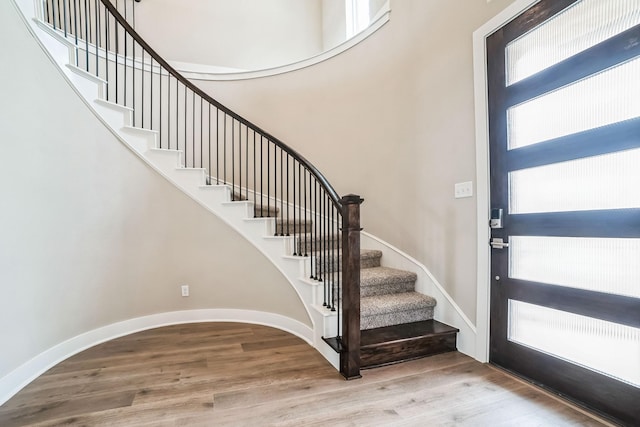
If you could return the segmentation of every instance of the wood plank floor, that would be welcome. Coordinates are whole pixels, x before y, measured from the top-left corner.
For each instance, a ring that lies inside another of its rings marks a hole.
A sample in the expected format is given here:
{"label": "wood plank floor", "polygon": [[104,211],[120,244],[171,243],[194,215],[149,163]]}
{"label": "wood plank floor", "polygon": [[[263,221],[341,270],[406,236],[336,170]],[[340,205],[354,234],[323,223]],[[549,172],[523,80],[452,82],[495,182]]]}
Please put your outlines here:
{"label": "wood plank floor", "polygon": [[363,379],[347,382],[312,348],[298,338],[278,330],[262,326],[233,323],[203,323],[158,328],[114,340],[89,349],[53,367],[0,407],[0,426],[260,426],[426,426],[599,426],[603,424],[505,373],[456,352],[448,353],[391,366],[363,371]]}

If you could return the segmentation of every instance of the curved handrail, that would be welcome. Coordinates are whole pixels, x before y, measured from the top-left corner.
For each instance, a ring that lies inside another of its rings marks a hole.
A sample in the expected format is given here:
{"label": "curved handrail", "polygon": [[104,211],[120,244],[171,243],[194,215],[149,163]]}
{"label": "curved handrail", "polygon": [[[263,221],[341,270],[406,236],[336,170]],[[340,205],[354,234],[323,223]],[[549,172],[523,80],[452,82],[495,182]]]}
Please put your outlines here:
{"label": "curved handrail", "polygon": [[100,0],[110,13],[119,23],[148,54],[159,64],[164,68],[178,81],[208,102],[231,117],[265,137],[271,141],[301,163],[312,173],[328,194],[336,207],[340,208],[342,203],[338,194],[323,174],[310,162],[306,158],[277,138],[231,110],[203,91],[197,86],[183,76],[158,54],[134,29],[119,12],[110,0]]}

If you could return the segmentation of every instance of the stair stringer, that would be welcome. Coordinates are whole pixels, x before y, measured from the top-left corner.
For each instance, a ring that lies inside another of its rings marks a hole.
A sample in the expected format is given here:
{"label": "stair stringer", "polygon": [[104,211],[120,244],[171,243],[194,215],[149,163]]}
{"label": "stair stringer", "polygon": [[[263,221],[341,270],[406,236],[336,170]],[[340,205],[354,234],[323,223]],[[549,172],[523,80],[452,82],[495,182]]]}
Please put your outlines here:
{"label": "stair stringer", "polygon": [[431,272],[421,263],[409,255],[388,243],[366,232],[361,232],[361,247],[382,251],[381,265],[414,272],[418,275],[415,285],[415,291],[436,298],[437,304],[434,309],[434,319],[441,322],[459,329],[457,340],[457,347],[459,351],[476,359],[476,327],[464,313]]}
{"label": "stair stringer", "polygon": [[330,320],[335,318],[335,314],[323,309],[316,299],[322,292],[317,290],[318,284],[303,278],[309,276],[308,258],[287,256],[287,249],[293,247],[293,237],[273,236],[275,218],[253,218],[253,203],[246,201],[231,201],[231,187],[227,185],[206,185],[206,173],[204,169],[185,168],[180,165],[182,152],[158,148],[157,132],[139,128],[132,127],[132,109],[106,101],[102,97],[106,88],[106,82],[69,63],[75,58],[75,47],[73,43],[44,23],[36,18],[36,4],[26,0],[13,0],[45,52],[57,66],[69,84],[101,122],[128,148],[153,169],[206,209],[218,217],[252,244],[280,271],[294,289],[304,306],[313,326],[304,333],[297,331],[297,335],[318,350],[335,368],[339,370],[339,355],[321,339],[335,332]]}

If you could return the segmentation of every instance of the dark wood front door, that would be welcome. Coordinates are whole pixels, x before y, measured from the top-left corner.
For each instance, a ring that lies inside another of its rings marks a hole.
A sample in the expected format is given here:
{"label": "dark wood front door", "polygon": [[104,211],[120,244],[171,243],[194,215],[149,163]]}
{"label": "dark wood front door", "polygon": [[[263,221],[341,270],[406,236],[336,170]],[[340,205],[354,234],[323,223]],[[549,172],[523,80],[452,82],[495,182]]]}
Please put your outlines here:
{"label": "dark wood front door", "polygon": [[536,383],[625,424],[640,425],[640,0],[543,0],[487,38],[490,139],[492,229],[490,361]]}

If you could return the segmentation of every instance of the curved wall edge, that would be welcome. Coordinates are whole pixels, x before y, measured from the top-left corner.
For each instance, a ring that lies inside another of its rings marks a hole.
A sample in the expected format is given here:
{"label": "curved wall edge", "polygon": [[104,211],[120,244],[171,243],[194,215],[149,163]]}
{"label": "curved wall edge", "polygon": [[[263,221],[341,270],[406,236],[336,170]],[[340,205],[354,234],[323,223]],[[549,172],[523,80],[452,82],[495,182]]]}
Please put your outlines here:
{"label": "curved wall edge", "polygon": [[89,331],[60,343],[52,347],[36,356],[0,379],[0,405],[2,405],[32,381],[52,367],[74,355],[94,346],[110,340],[142,331],[170,325],[206,322],[230,322],[256,324],[272,327],[288,332],[302,339],[313,347],[313,329],[295,320],[278,314],[248,310],[230,309],[201,309],[194,310],[177,311],[155,314],[131,319],[111,324]]}
{"label": "curved wall edge", "polygon": [[331,49],[310,58],[282,66],[260,70],[248,71],[216,72],[213,70],[221,68],[199,64],[188,63],[173,61],[169,61],[172,66],[185,77],[191,80],[212,81],[223,81],[244,80],[268,77],[300,70],[320,63],[328,60],[345,52],[366,39],[387,23],[390,19],[391,10],[388,1],[380,14],[370,26],[350,39]]}

